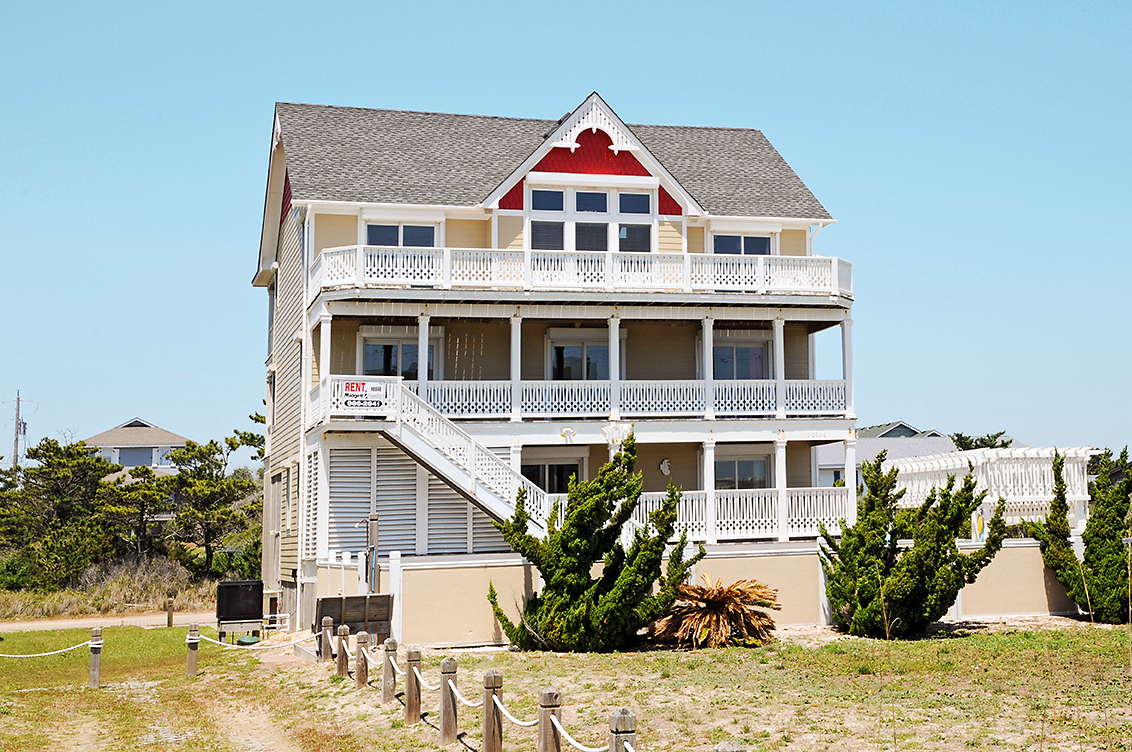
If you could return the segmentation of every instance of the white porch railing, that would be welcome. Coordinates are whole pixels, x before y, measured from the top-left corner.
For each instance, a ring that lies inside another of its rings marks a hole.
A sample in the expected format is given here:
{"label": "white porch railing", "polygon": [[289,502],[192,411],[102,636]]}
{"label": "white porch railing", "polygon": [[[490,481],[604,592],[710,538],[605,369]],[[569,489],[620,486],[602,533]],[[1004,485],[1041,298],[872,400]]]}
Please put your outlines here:
{"label": "white porch railing", "polygon": [[427,400],[432,406],[445,415],[452,418],[470,417],[479,418],[503,418],[509,416],[511,411],[512,392],[511,381],[431,381],[426,384]]}
{"label": "white porch railing", "polygon": [[[789,537],[813,537],[819,535],[819,525],[823,523],[832,535],[840,534],[839,521],[847,516],[846,512],[849,501],[849,489],[845,487],[829,488],[795,488],[787,489],[788,504],[787,517]],[[856,498],[851,501],[856,504]]]}
{"label": "white porch railing", "polygon": [[740,256],[710,254],[516,250],[348,246],[324,250],[312,264],[309,275],[313,295],[322,289],[345,287],[406,287],[553,290],[565,291],[616,290],[736,292],[799,295],[852,295],[852,266],[846,261],[830,257]]}
{"label": "white porch railing", "polygon": [[610,381],[521,381],[521,411],[524,416],[541,417],[602,417],[610,415]]}
{"label": "white porch railing", "polygon": [[774,414],[776,410],[776,382],[772,380],[737,380],[733,381],[714,381],[716,416],[748,416]]}
{"label": "white porch railing", "polygon": [[625,381],[620,383],[620,412],[623,417],[645,417],[696,416],[703,415],[705,410],[705,381],[686,380],[684,381]]}
{"label": "white porch railing", "polygon": [[845,382],[841,380],[833,381],[801,380],[786,380],[786,389],[785,410],[788,415],[812,415],[844,412],[846,408]]}

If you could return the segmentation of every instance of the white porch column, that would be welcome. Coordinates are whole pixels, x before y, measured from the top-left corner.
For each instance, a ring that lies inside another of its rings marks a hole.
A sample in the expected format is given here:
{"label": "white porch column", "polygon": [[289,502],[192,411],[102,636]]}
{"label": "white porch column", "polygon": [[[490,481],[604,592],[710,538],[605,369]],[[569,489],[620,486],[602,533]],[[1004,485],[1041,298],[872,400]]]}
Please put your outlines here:
{"label": "white porch column", "polygon": [[619,346],[620,340],[619,330],[620,318],[616,315],[609,318],[609,359],[610,393],[610,421],[620,421],[620,350]]}
{"label": "white porch column", "polygon": [[511,319],[510,369],[511,389],[511,414],[510,421],[515,422],[520,422],[522,418],[521,409],[521,331],[522,317],[516,313]]}
{"label": "white porch column", "polygon": [[778,541],[789,541],[789,508],[787,486],[787,469],[786,456],[787,442],[783,437],[775,441],[775,487],[777,492],[778,510]]}
{"label": "white porch column", "polygon": [[703,488],[705,492],[705,513],[706,543],[711,544],[717,543],[717,513],[715,499],[715,442],[713,438],[703,442]]}
{"label": "white porch column", "polygon": [[846,418],[855,419],[852,357],[852,320],[846,320],[841,323],[843,366],[843,377],[845,382],[846,398]]}
{"label": "white porch column", "polygon": [[512,470],[516,473],[521,473],[522,444],[521,446],[517,441],[511,445],[509,463]]}
{"label": "white porch column", "polygon": [[[427,393],[428,369],[429,323],[431,317],[427,314],[419,314],[418,319],[418,394],[423,401],[429,402]],[[436,358],[440,358],[440,353],[435,353]]]}
{"label": "white porch column", "polygon": [[786,396],[785,373],[784,340],[784,321],[780,319],[774,319],[774,365],[776,384],[776,419],[782,419],[786,417]]}
{"label": "white porch column", "polygon": [[857,497],[856,470],[856,438],[850,438],[844,441],[844,475],[845,485],[848,493],[846,507],[844,515],[847,525],[854,525],[857,520]]}
{"label": "white porch column", "polygon": [[[705,317],[702,322],[703,328],[702,340],[703,348],[702,356],[705,405],[705,420],[715,420],[714,362],[714,351],[713,318]],[[712,477],[714,485],[714,473]]]}
{"label": "white porch column", "polygon": [[[319,364],[319,383],[323,383],[330,374],[331,340],[332,316],[329,312],[320,315],[320,341]],[[324,395],[323,399],[327,399]]]}

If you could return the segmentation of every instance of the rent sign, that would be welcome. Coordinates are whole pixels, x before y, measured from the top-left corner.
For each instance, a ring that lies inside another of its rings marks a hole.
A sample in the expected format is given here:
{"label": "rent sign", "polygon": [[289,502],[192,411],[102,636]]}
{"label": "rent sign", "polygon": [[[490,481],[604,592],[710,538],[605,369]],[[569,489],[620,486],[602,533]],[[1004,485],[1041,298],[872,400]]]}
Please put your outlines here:
{"label": "rent sign", "polygon": [[343,385],[342,403],[345,408],[356,410],[360,413],[373,412],[383,412],[387,403],[387,384],[382,382],[345,381]]}

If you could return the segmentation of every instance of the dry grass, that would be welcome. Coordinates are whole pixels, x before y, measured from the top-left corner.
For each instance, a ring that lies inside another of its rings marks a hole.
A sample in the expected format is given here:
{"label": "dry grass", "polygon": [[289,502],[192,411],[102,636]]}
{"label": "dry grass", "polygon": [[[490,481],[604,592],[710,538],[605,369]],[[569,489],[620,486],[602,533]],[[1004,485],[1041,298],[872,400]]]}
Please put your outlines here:
{"label": "dry grass", "polygon": [[175,610],[208,610],[215,607],[216,582],[193,583],[187,570],[179,564],[163,557],[118,561],[103,568],[91,567],[80,576],[78,587],[50,593],[40,593],[32,591],[0,591],[0,620],[40,618],[118,613],[151,610],[164,610],[166,598],[173,597]]}
{"label": "dry grass", "polygon": [[724,587],[721,578],[713,585],[707,574],[701,574],[702,585],[680,584],[678,599],[668,614],[656,623],[653,637],[662,642],[671,642],[683,647],[725,647],[733,645],[765,644],[773,639],[774,621],[763,609],[780,610],[781,606],[776,602],[777,591],[751,579],[743,579]]}

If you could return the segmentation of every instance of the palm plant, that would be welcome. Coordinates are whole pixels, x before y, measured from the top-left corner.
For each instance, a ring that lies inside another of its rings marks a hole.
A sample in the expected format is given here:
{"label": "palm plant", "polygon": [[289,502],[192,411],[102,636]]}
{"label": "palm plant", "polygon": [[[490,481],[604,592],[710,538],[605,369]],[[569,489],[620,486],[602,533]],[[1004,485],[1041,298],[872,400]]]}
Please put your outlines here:
{"label": "palm plant", "polygon": [[781,610],[776,598],[777,591],[754,580],[744,579],[725,586],[720,578],[714,585],[706,574],[701,574],[702,584],[680,584],[677,600],[666,615],[654,625],[654,638],[664,642],[675,642],[677,646],[702,647],[715,647],[763,644],[773,640],[774,621],[764,609]]}

